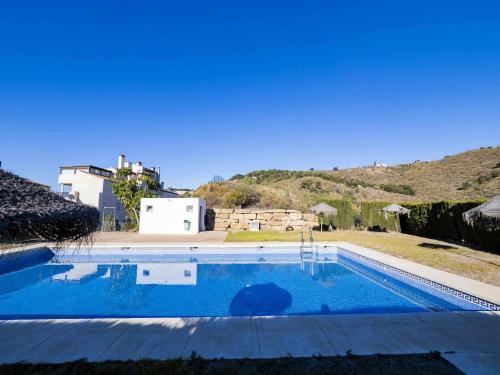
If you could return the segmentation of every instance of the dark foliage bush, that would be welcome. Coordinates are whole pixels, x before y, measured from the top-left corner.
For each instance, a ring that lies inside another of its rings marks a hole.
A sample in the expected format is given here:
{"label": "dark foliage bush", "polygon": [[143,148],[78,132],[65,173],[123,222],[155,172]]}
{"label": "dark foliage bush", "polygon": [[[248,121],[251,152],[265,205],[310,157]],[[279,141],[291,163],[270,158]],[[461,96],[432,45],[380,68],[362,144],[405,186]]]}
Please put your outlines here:
{"label": "dark foliage bush", "polygon": [[411,186],[405,185],[381,184],[383,185],[380,185],[380,189],[386,191],[386,192],[397,193],[407,195],[415,195],[415,191],[414,190]]}
{"label": "dark foliage bush", "polygon": [[237,207],[240,208],[244,208],[249,207],[255,205],[260,201],[260,197],[259,193],[255,191],[251,186],[242,185],[229,192],[224,195],[223,202],[223,206],[229,208]]}
{"label": "dark foliage bush", "polygon": [[401,218],[401,228],[404,233],[427,237],[454,241],[477,245],[487,250],[500,252],[500,230],[488,230],[478,223],[473,226],[466,223],[463,219],[462,214],[467,211],[485,202],[485,200],[474,200],[470,201],[446,201],[431,203],[422,203],[404,204],[402,205],[412,210],[410,216]]}
{"label": "dark foliage bush", "polygon": [[83,204],[69,201],[48,190],[43,186],[22,178],[11,173],[0,170],[0,243],[6,244],[37,239],[56,242],[88,240],[92,233],[98,229],[99,223],[99,213],[97,209]]}

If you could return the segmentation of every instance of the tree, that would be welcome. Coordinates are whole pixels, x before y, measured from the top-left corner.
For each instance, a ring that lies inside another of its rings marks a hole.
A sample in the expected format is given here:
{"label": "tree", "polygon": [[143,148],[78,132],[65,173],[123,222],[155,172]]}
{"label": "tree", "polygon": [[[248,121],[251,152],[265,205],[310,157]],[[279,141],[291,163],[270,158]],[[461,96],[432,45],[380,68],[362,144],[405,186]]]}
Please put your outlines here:
{"label": "tree", "polygon": [[137,228],[140,220],[139,214],[140,210],[140,202],[141,198],[152,198],[157,196],[157,192],[162,186],[155,180],[153,176],[146,174],[134,174],[130,168],[122,168],[117,170],[111,190],[124,207],[129,217],[134,223],[134,227]]}

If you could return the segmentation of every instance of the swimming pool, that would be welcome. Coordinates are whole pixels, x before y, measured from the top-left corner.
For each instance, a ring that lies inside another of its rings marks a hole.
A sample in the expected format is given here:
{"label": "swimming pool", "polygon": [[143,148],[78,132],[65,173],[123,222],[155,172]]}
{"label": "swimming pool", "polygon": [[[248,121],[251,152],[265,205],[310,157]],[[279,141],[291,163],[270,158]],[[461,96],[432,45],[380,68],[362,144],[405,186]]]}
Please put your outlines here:
{"label": "swimming pool", "polygon": [[317,248],[313,254],[300,254],[298,247],[260,248],[243,248],[206,249],[190,248],[114,248],[94,248],[90,250],[63,249],[54,252],[44,249],[29,252],[21,257],[0,260],[0,319],[33,318],[126,317],[195,317],[385,313],[476,310],[496,309],[498,306],[432,282],[338,247]]}

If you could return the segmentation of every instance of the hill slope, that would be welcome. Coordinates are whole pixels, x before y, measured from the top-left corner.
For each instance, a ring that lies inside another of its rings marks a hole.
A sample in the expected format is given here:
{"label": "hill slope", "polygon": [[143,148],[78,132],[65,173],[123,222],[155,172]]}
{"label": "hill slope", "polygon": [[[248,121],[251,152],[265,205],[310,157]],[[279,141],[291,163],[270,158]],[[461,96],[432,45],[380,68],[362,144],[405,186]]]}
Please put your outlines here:
{"label": "hill slope", "polygon": [[382,168],[367,167],[363,168],[347,169],[336,172],[339,176],[358,179],[375,184],[405,184],[411,186],[415,191],[415,198],[426,201],[451,199],[455,200],[485,197],[489,197],[496,194],[500,194],[500,146],[469,151],[455,155],[446,157],[440,160],[427,162],[419,162]]}
{"label": "hill slope", "polygon": [[306,171],[264,170],[251,172],[245,175],[236,175],[231,180],[220,183],[202,185],[194,192],[194,196],[207,198],[209,206],[255,206],[263,208],[291,208],[306,210],[317,201],[324,199],[351,199],[356,202],[368,200],[400,202],[411,201],[435,201],[449,199],[454,200],[489,197],[500,193],[500,146],[469,151],[435,161],[407,164],[385,167],[364,167],[334,171]]}

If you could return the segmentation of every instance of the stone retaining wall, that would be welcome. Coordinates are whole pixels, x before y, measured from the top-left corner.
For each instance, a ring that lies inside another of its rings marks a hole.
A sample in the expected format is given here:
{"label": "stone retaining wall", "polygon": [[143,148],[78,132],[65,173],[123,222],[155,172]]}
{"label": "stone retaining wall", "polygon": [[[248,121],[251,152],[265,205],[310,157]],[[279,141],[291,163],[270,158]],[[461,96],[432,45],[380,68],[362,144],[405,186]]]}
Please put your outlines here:
{"label": "stone retaining wall", "polygon": [[306,214],[296,210],[274,209],[267,210],[249,209],[232,209],[214,208],[214,230],[249,230],[250,225],[250,221],[259,221],[260,225],[260,230],[284,231],[291,228],[295,231],[299,231],[305,229],[313,227],[318,225],[318,218],[313,214],[308,213]]}

